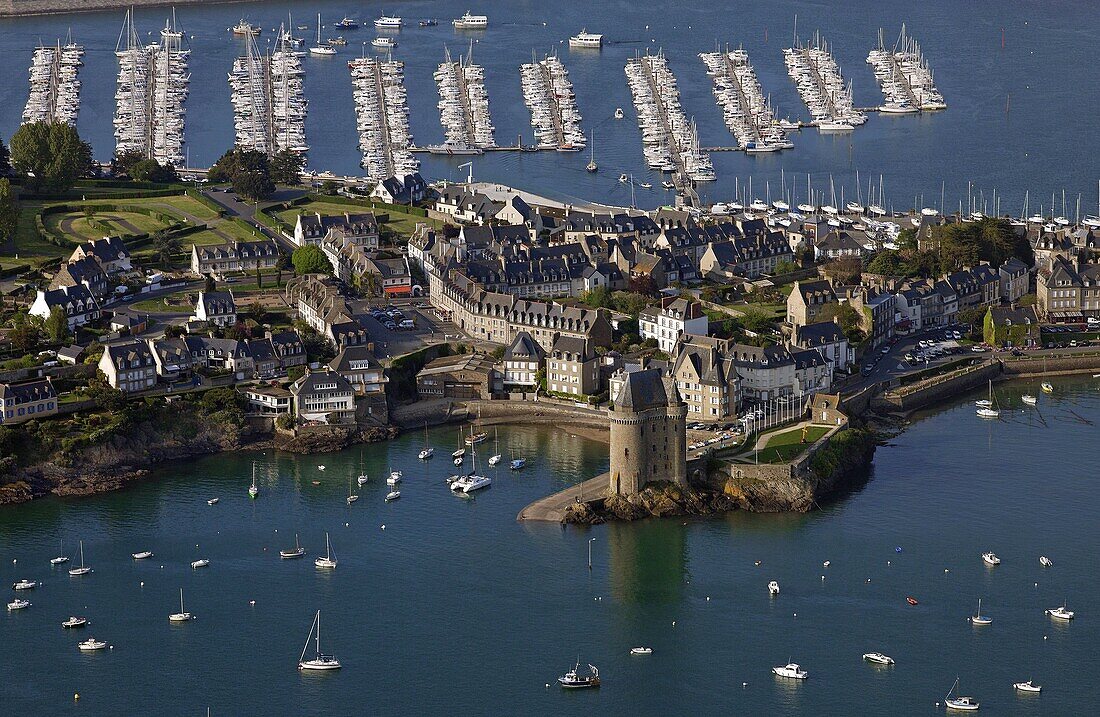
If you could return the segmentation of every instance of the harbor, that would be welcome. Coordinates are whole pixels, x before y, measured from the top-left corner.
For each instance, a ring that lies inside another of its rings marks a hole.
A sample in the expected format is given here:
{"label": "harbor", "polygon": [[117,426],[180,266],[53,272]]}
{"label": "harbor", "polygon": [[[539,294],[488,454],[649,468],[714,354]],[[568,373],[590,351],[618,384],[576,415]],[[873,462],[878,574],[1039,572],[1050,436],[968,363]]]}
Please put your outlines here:
{"label": "harbor", "polygon": [[714,95],[717,103],[723,109],[723,118],[727,127],[737,142],[738,147],[750,154],[774,152],[793,147],[761,86],[745,50],[740,48],[731,51],[703,53],[699,56],[707,67],[707,74],[712,78]]}
{"label": "harbor", "polygon": [[838,63],[830,51],[827,43],[819,35],[815,35],[813,42],[784,49],[784,58],[787,70],[812,118],[811,123],[822,132],[848,132],[865,123],[868,117],[854,106],[851,83],[846,83]]}
{"label": "harbor", "polygon": [[296,49],[298,41],[293,38],[290,30],[280,26],[274,50],[269,55],[260,51],[254,36],[247,33],[243,36],[245,55],[236,58],[228,78],[231,90],[237,146],[270,155],[280,151],[289,151],[300,154],[308,153],[309,147],[306,140],[305,125],[308,103],[304,96],[304,70],[301,63],[302,52]]}
{"label": "harbor", "polygon": [[879,44],[867,55],[867,63],[871,65],[885,100],[884,104],[878,108],[880,112],[892,114],[905,114],[946,109],[947,104],[934,83],[934,76],[916,40],[907,34],[904,24],[897,41],[891,50],[886,49],[883,39],[883,30],[879,30]]}
{"label": "harbor", "polygon": [[460,56],[457,61],[452,59],[449,50],[445,50],[445,59],[433,75],[438,85],[440,120],[445,132],[445,139],[442,145],[428,148],[429,152],[445,154],[479,154],[486,149],[495,147],[494,130],[489,109],[489,100],[484,83],[484,68],[473,63],[472,48],[466,57]]}
{"label": "harbor", "polygon": [[83,65],[84,47],[73,42],[71,36],[63,47],[58,39],[56,46],[42,46],[35,48],[29,73],[30,91],[22,117],[22,123],[43,122],[62,122],[75,127],[80,108],[80,90],[79,69]]}
{"label": "harbor", "polygon": [[713,181],[716,177],[708,154],[701,149],[694,120],[689,122],[681,107],[676,79],[669,68],[667,60],[661,51],[654,55],[648,54],[630,59],[625,66],[625,70],[642,134],[643,150],[647,166],[651,169],[674,173],[673,185],[684,187],[690,182]]}
{"label": "harbor", "polygon": [[115,52],[118,62],[118,75],[116,92],[115,133],[115,153],[135,153],[165,165],[181,167],[185,164],[184,140],[185,104],[189,93],[190,75],[188,65],[191,50],[185,49],[183,32],[170,20],[161,31],[159,43],[142,45],[132,14],[128,10]]}
{"label": "harbor", "polygon": [[521,67],[521,80],[525,102],[531,113],[531,121],[538,148],[562,151],[579,151],[586,146],[585,136],[581,126],[581,115],[577,107],[574,91],[565,66],[556,55],[551,55],[538,62],[525,63]]}
{"label": "harbor", "polygon": [[419,170],[419,162],[411,152],[413,139],[410,131],[402,62],[390,60],[382,61],[373,58],[365,57],[348,62],[352,80],[356,111],[356,128],[359,133],[359,148],[363,155],[361,165],[370,180],[380,181],[392,176],[402,177]]}

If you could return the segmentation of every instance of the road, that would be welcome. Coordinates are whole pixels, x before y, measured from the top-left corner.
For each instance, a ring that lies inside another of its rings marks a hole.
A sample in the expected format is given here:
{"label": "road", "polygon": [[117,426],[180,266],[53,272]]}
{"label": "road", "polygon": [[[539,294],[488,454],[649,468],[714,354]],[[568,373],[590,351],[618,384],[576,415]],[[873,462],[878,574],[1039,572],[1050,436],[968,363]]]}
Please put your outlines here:
{"label": "road", "polygon": [[[241,219],[267,237],[275,240],[282,248],[292,251],[296,246],[280,233],[271,229],[257,221],[255,216],[260,204],[239,200],[231,190],[220,190],[211,188],[202,190],[202,194],[209,199],[224,208],[229,216]],[[306,195],[306,189],[283,188],[279,190],[263,203],[263,207],[290,201]]]}

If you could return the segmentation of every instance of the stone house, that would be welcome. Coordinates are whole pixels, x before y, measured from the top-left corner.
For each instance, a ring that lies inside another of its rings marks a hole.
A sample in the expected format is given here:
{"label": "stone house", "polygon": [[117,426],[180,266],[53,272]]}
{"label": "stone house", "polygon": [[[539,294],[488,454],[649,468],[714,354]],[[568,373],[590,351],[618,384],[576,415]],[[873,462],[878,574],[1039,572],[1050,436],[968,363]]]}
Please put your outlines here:
{"label": "stone house", "polygon": [[535,387],[537,383],[536,375],[543,364],[545,357],[545,352],[539,344],[525,331],[519,331],[503,354],[502,361],[504,372],[503,382],[506,387],[520,387],[526,389]]}
{"label": "stone house", "polygon": [[198,275],[221,275],[232,272],[249,272],[257,269],[274,269],[279,259],[279,251],[274,239],[265,239],[256,241],[234,241],[213,245],[193,245],[191,255],[191,272]]}
{"label": "stone house", "polygon": [[290,389],[296,417],[303,422],[336,425],[347,425],[355,422],[355,392],[349,381],[339,374],[326,366],[322,371],[308,372],[292,384]]}
{"label": "stone house", "polygon": [[796,281],[787,301],[787,322],[796,327],[816,323],[821,320],[821,312],[825,307],[839,303],[838,297],[829,280],[818,279],[807,281]]}
{"label": "stone house", "polygon": [[0,425],[15,425],[29,420],[43,418],[54,415],[58,412],[58,400],[56,391],[49,376],[18,382],[0,383]]}
{"label": "stone house", "polygon": [[660,304],[648,307],[639,314],[639,335],[644,339],[652,338],[656,340],[661,351],[671,355],[675,352],[678,338],[685,334],[704,336],[709,334],[709,320],[699,302],[679,297],[666,297],[661,300]]}
{"label": "stone house", "polygon": [[1033,306],[1020,307],[990,306],[985,315],[983,329],[983,338],[987,344],[1004,347],[1034,347],[1041,346],[1041,326]]}
{"label": "stone house", "polygon": [[736,418],[742,402],[741,381],[731,354],[732,343],[726,340],[702,335],[697,336],[688,334],[681,337],[674,352],[671,373],[681,398],[687,406],[687,416],[691,421],[714,422],[727,421]]}
{"label": "stone house", "polygon": [[597,357],[591,344],[585,339],[568,336],[557,336],[545,358],[547,387],[549,391],[580,396],[594,395],[600,392],[600,375]]}
{"label": "stone house", "polygon": [[151,351],[145,342],[140,340],[133,340],[121,344],[107,345],[99,362],[98,367],[112,387],[128,393],[148,390],[157,384],[157,373],[156,362]]}
{"label": "stone house", "polygon": [[437,398],[452,398],[461,400],[476,399],[490,399],[503,388],[503,378],[490,358],[482,354],[471,353],[437,358],[425,365],[417,375],[416,380],[418,397],[422,400]]}

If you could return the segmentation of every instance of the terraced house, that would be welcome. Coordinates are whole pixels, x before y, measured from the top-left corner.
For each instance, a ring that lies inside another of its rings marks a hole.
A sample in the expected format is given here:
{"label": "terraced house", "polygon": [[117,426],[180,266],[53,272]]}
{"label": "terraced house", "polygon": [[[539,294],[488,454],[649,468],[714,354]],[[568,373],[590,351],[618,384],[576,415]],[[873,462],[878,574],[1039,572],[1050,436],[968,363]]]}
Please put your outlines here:
{"label": "terraced house", "polygon": [[34,419],[43,418],[56,414],[58,409],[57,393],[49,376],[20,382],[0,383],[0,425],[13,425]]}
{"label": "terraced house", "polygon": [[87,286],[81,284],[73,286],[63,286],[59,288],[45,291],[38,290],[34,301],[28,313],[44,320],[48,318],[55,307],[60,308],[66,314],[69,331],[79,326],[97,321],[101,315],[100,305]]}
{"label": "terraced house", "polygon": [[657,305],[648,307],[639,314],[639,335],[644,339],[654,338],[658,343],[660,350],[670,355],[674,354],[679,337],[685,334],[706,336],[709,332],[709,320],[704,312],[700,303],[679,297],[666,297]]}
{"label": "terraced house", "polygon": [[205,246],[193,245],[191,256],[191,272],[198,275],[221,275],[232,272],[245,272],[257,269],[274,269],[279,260],[279,250],[274,240],[266,239],[258,241],[234,241]]}
{"label": "terraced house", "polygon": [[318,245],[328,239],[337,239],[344,243],[350,243],[365,249],[377,249],[379,245],[379,228],[375,214],[369,213],[346,214],[333,216],[324,216],[318,213],[299,215],[296,220],[293,237],[294,242],[299,246],[310,244]]}
{"label": "terraced house", "polygon": [[1088,264],[1083,255],[1079,255],[1077,261],[1071,261],[1063,257],[1054,257],[1050,270],[1041,270],[1037,277],[1037,306],[1040,312],[1051,322],[1081,322],[1087,317],[1100,317],[1100,264]]}

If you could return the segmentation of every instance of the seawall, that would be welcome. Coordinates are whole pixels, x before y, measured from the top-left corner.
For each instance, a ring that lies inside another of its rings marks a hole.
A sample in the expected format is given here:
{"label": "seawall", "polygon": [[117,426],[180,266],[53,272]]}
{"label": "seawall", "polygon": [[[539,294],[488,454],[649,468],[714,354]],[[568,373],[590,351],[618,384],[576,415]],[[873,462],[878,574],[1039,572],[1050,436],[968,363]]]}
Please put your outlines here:
{"label": "seawall", "polygon": [[0,0],[0,18],[52,14],[66,14],[110,10],[124,10],[132,6],[139,7],[175,6],[180,7],[198,5],[226,4],[246,1],[244,0],[79,0],[70,0]]}

